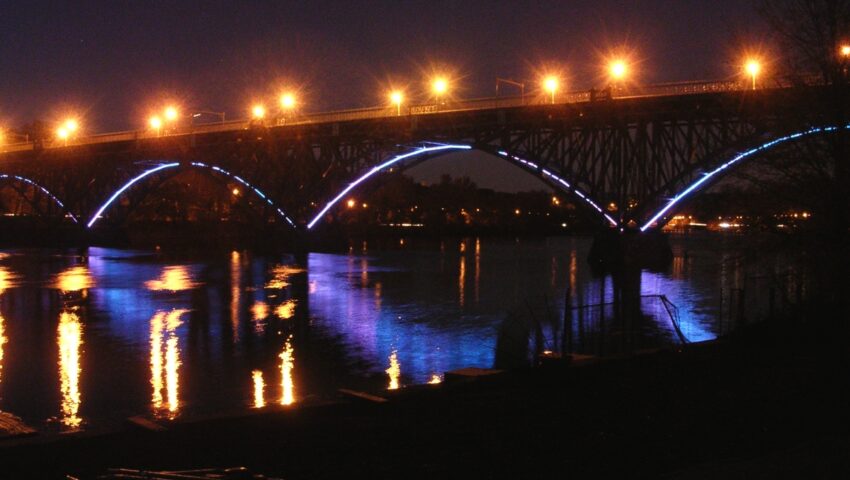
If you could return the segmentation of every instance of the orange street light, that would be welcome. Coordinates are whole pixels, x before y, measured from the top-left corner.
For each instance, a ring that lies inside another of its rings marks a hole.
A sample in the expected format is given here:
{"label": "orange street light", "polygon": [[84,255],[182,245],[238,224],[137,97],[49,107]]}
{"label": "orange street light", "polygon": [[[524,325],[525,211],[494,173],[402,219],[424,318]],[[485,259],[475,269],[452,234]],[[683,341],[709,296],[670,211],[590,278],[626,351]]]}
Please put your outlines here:
{"label": "orange street light", "polygon": [[438,103],[440,103],[441,98],[448,90],[448,82],[445,78],[441,77],[436,77],[432,82],[432,90]]}
{"label": "orange street light", "polygon": [[160,117],[156,116],[152,116],[149,120],[149,124],[150,128],[156,131],[158,137],[160,134],[163,123]]}
{"label": "orange street light", "polygon": [[404,97],[403,93],[397,90],[390,93],[390,99],[393,104],[397,106],[397,116],[400,116],[400,107]]}
{"label": "orange street light", "polygon": [[280,97],[280,101],[281,107],[285,110],[290,110],[294,108],[296,104],[295,96],[291,93],[285,93]]}
{"label": "orange street light", "polygon": [[73,119],[67,119],[64,123],[64,127],[67,131],[70,135],[71,134],[78,130],[79,126],[77,120]]}
{"label": "orange street light", "polygon": [[70,133],[64,126],[57,129],[56,134],[59,139],[63,141],[65,146],[67,146],[67,141],[70,134]]}
{"label": "orange street light", "polygon": [[257,104],[252,107],[251,112],[253,119],[258,120],[264,119],[266,111],[264,106],[260,104]]}
{"label": "orange street light", "polygon": [[625,78],[625,77],[628,72],[628,67],[625,61],[617,59],[613,61],[609,64],[609,74],[611,78],[615,81],[619,81]]}
{"label": "orange street light", "polygon": [[850,44],[846,44],[841,46],[840,50],[840,54],[845,58],[846,58],[850,57]]}
{"label": "orange street light", "polygon": [[555,102],[555,94],[558,88],[559,84],[558,80],[555,76],[550,76],[544,79],[543,86],[546,91],[550,93],[551,97],[551,103],[554,104]]}
{"label": "orange street light", "polygon": [[164,111],[164,115],[166,120],[172,122],[170,121],[175,121],[178,117],[178,111],[176,107],[172,106],[167,106]]}
{"label": "orange street light", "polygon": [[756,59],[752,59],[747,61],[745,65],[745,71],[751,76],[752,80],[752,89],[755,90],[756,88],[756,78],[761,70],[761,65]]}

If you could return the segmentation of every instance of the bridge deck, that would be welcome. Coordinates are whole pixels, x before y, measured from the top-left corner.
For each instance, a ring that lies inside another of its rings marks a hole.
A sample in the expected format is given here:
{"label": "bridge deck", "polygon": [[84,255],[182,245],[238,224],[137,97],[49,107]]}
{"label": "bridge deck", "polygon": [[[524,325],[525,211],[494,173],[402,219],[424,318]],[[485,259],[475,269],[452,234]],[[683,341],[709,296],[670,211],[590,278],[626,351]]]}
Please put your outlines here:
{"label": "bridge deck", "polygon": [[[289,126],[311,124],[320,124],[373,119],[390,118],[399,116],[415,116],[467,111],[486,110],[549,104],[534,97],[492,97],[460,101],[453,101],[442,104],[419,104],[405,107],[399,115],[395,106],[387,106],[299,115],[285,121],[280,120],[274,123],[265,123],[269,126]],[[597,99],[610,98],[622,99],[652,97],[678,96],[741,91],[748,89],[747,84],[738,80],[685,82],[640,86],[633,86],[611,90],[570,92],[560,95],[557,104],[567,104],[586,103]],[[98,144],[154,138],[165,136],[149,129],[98,134],[77,138],[66,143],[59,140],[43,144],[41,148],[62,148],[70,146]],[[185,126],[167,136],[187,135],[234,131],[246,129],[252,124],[252,120],[240,119],[240,120]],[[0,153],[25,151],[34,149],[37,143],[31,141],[0,145]]]}

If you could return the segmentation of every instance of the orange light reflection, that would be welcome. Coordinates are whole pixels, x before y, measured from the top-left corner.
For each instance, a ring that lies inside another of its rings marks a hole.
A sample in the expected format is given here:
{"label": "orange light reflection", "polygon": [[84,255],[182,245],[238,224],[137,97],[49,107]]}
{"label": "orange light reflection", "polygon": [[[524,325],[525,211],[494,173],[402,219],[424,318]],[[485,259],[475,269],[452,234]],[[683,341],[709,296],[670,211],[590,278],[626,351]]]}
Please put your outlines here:
{"label": "orange light reflection", "polygon": [[60,317],[57,332],[57,339],[59,350],[59,367],[61,402],[61,423],[70,431],[78,431],[82,424],[82,420],[78,415],[81,402],[81,396],[79,386],[81,372],[80,357],[80,347],[82,343],[82,328],[79,317],[72,311],[62,311]]}

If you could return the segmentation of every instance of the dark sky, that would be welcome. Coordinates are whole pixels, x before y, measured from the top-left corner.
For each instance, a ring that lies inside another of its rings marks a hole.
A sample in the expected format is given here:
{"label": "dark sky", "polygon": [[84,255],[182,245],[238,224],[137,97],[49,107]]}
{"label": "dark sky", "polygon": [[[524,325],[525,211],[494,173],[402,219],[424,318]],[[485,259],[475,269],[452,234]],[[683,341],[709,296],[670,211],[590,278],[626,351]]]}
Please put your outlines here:
{"label": "dark sky", "polygon": [[150,109],[173,97],[190,108],[226,111],[229,117],[244,117],[255,98],[271,103],[282,86],[296,85],[308,111],[370,106],[384,103],[389,83],[406,87],[409,96],[424,90],[424,80],[429,72],[441,66],[454,73],[459,97],[493,96],[496,76],[520,79],[536,85],[540,69],[562,68],[571,90],[600,84],[603,59],[609,52],[626,49],[632,54],[640,81],[647,83],[727,77],[736,73],[742,45],[757,45],[764,41],[763,28],[751,3],[745,0],[569,1],[316,1],[294,2],[252,0],[207,2],[92,0],[80,1],[2,0],[0,4],[0,125],[16,126],[38,119],[54,121],[70,112],[80,115],[88,133],[142,127]]}

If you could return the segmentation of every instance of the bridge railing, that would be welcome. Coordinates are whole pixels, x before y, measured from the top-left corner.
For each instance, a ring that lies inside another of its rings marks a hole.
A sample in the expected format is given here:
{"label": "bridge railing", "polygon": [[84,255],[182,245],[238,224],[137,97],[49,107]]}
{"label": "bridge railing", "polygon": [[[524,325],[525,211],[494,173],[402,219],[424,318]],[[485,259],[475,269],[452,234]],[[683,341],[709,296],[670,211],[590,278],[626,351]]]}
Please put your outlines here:
{"label": "bridge railing", "polygon": [[[327,112],[292,115],[263,122],[262,126],[284,126],[329,123],[384,118],[417,116],[459,111],[483,110],[549,104],[548,97],[525,96],[521,97],[495,97],[404,106],[400,109],[394,106],[386,106]],[[616,87],[600,90],[595,89],[557,94],[556,104],[583,103],[612,98],[663,97],[749,90],[750,83],[737,78],[732,80],[682,82],[641,86]],[[224,122],[183,126],[164,133],[151,130],[140,130],[97,134],[65,141],[28,142],[0,144],[0,153],[32,150],[38,148],[60,148],[68,146],[130,141],[177,135],[186,135],[233,131],[246,129],[258,125],[248,119]],[[783,88],[791,86],[791,81],[777,80],[768,88]],[[821,83],[816,79],[805,79],[807,83]]]}

